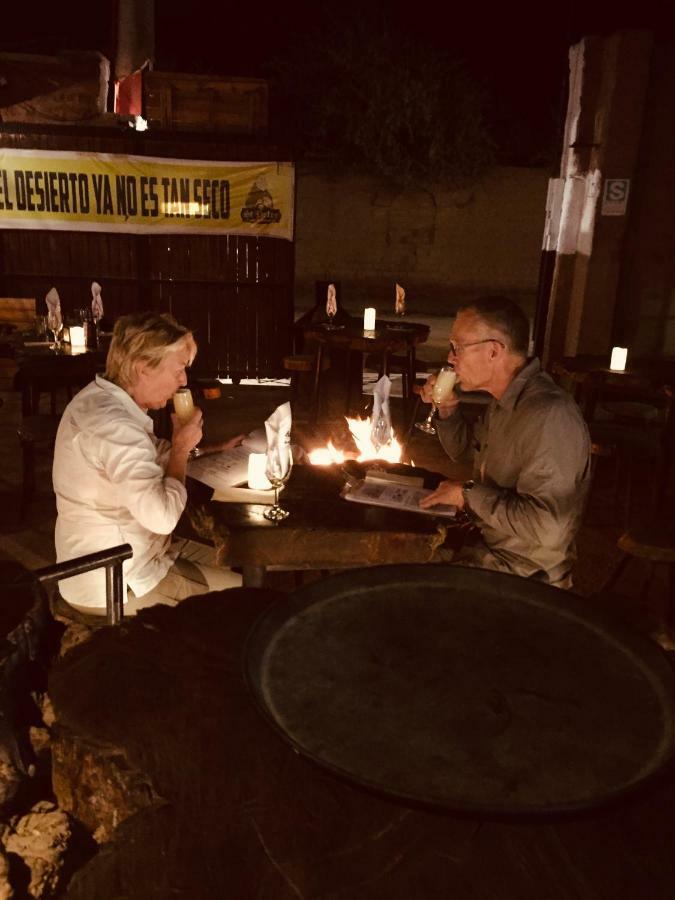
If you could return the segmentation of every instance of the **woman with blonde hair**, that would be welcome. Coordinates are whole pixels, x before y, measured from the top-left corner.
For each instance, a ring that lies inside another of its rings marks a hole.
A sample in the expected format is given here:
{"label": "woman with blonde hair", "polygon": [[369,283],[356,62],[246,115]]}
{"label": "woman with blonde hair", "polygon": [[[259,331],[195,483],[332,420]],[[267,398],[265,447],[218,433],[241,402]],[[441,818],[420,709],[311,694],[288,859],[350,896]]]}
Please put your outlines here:
{"label": "woman with blonde hair", "polygon": [[[57,500],[56,549],[59,562],[128,542],[133,548],[133,558],[124,562],[125,615],[158,602],[174,603],[190,595],[239,585],[242,579],[229,570],[213,566],[213,549],[185,541],[172,543],[171,535],[185,507],[187,498],[185,482],[188,455],[202,438],[202,413],[198,408],[184,425],[172,414],[172,440],[157,439],[148,410],[163,408],[179,388],[187,385],[187,372],[198,350],[191,332],[170,316],[147,312],[123,316],[116,323],[103,377],[99,375],[72,399],[64,412],[57,433],[53,469],[53,482]],[[106,613],[105,575],[102,569],[60,581],[60,595],[79,611],[92,614]],[[243,436],[204,449],[210,453],[237,445]]]}

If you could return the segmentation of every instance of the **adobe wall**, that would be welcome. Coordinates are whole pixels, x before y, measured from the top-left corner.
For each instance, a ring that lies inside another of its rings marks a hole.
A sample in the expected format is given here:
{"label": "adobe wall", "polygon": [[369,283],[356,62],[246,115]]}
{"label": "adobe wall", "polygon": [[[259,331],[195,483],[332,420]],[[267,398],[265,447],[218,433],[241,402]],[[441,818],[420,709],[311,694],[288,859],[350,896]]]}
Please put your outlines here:
{"label": "adobe wall", "polygon": [[482,292],[505,292],[517,299],[529,314],[533,316],[542,240],[548,173],[545,169],[497,167],[472,189],[453,192],[436,188],[399,189],[370,177],[333,176],[316,165],[300,164],[297,168],[295,282],[295,309],[300,311],[314,304],[314,281],[331,280],[340,281],[343,306],[356,312],[369,304],[385,312],[394,303],[394,282],[404,285],[409,315],[417,312],[443,315],[453,312],[459,302]]}

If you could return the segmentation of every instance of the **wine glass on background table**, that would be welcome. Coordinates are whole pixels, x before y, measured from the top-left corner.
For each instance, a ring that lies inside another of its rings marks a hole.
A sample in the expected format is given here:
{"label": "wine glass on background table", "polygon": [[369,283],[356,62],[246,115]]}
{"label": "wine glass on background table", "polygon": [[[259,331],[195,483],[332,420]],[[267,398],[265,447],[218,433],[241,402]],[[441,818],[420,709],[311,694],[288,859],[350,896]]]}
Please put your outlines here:
{"label": "wine glass on background table", "polygon": [[274,490],[274,505],[266,510],[263,515],[267,520],[278,522],[288,518],[289,511],[282,508],[278,502],[279,489],[287,482],[290,476],[293,462],[291,448],[288,446],[274,450],[268,450],[267,457],[266,475]]}
{"label": "wine glass on background table", "polygon": [[[175,413],[181,423],[185,424],[193,417],[195,408],[192,394],[189,388],[185,387],[179,389],[173,396],[173,404]],[[189,458],[195,458],[200,455],[200,451],[197,446],[190,451]]]}
{"label": "wine glass on background table", "polygon": [[438,371],[432,390],[432,401],[431,410],[427,418],[424,422],[417,422],[416,427],[423,432],[427,434],[436,434],[436,430],[432,423],[433,418],[439,405],[446,400],[452,395],[456,379],[456,374],[454,370],[451,366],[445,366]]}
{"label": "wine glass on background table", "polygon": [[60,335],[63,329],[63,322],[60,312],[56,311],[49,311],[47,318],[47,327],[53,334],[54,338],[54,342],[52,349],[56,352],[60,349]]}

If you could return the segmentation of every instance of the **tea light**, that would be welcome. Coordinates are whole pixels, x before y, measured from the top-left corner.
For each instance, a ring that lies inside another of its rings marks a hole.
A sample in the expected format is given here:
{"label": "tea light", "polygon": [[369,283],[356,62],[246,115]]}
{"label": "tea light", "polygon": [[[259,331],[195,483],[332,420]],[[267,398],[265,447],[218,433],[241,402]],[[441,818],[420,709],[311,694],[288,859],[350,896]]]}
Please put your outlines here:
{"label": "tea light", "polygon": [[613,347],[611,353],[610,370],[615,371],[625,371],[627,356],[627,348],[617,347]]}
{"label": "tea light", "polygon": [[76,348],[84,348],[86,347],[84,327],[80,326],[70,326],[70,339],[71,347]]}
{"label": "tea light", "polygon": [[249,489],[258,490],[270,490],[272,486],[266,475],[266,469],[267,457],[265,453],[250,453],[248,460],[248,485]]}
{"label": "tea light", "polygon": [[375,331],[376,312],[376,308],[366,308],[364,311],[364,323],[363,325],[364,331]]}

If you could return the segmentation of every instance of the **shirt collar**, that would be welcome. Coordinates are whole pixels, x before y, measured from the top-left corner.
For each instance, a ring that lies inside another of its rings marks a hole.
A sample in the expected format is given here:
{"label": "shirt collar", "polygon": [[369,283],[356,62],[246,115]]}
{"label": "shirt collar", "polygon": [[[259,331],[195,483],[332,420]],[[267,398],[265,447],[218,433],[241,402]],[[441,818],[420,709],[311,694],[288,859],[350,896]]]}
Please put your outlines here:
{"label": "shirt collar", "polygon": [[153,421],[146,411],[142,409],[124,389],[112,382],[106,379],[103,375],[97,374],[95,378],[97,386],[112,396],[114,396],[118,402],[122,404],[132,417],[138,420],[146,430],[152,432],[154,429]]}
{"label": "shirt collar", "polygon": [[497,403],[500,407],[509,410],[513,410],[529,379],[541,370],[541,365],[539,359],[535,357],[527,363],[525,367],[518,373],[509,385],[504,393]]}

